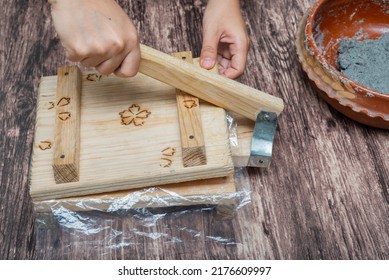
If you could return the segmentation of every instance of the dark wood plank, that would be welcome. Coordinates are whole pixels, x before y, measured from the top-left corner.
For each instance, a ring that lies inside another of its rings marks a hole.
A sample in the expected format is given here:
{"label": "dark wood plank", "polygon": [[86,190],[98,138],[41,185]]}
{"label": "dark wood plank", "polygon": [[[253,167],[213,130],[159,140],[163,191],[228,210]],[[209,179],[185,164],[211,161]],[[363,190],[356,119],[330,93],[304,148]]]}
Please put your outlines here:
{"label": "dark wood plank", "polygon": [[[242,186],[248,179],[251,191],[251,203],[238,210],[236,218],[227,221],[219,219],[211,209],[198,207],[163,209],[150,213],[144,210],[110,214],[92,212],[81,214],[80,218],[90,218],[104,225],[103,229],[90,236],[79,235],[77,230],[61,228],[49,217],[45,217],[46,225],[34,222],[33,206],[28,194],[28,172],[34,128],[36,96],[39,79],[42,75],[54,75],[58,66],[65,63],[64,53],[54,35],[48,7],[46,1],[6,1],[2,6],[0,24],[0,48],[0,259],[9,259],[254,259],[389,259],[389,132],[358,125],[330,108],[314,92],[298,63],[294,46],[295,34],[299,20],[314,0],[282,0],[242,1],[242,6],[251,41],[247,70],[239,81],[283,98],[287,106],[280,119],[274,146],[274,157],[269,170],[248,169],[248,175],[242,179]],[[201,19],[206,1],[180,0],[173,1],[123,0],[120,3],[134,21],[144,43],[167,53],[191,49],[197,57],[201,48]],[[123,233],[114,235],[112,229]]]}
{"label": "dark wood plank", "polygon": [[0,57],[0,116],[0,182],[1,186],[0,199],[1,210],[0,215],[0,259],[17,259],[32,258],[34,251],[35,242],[33,232],[33,211],[28,192],[28,175],[31,146],[33,138],[36,98],[36,91],[40,76],[50,73],[46,70],[58,62],[48,62],[46,58],[52,56],[58,44],[51,29],[51,22],[46,20],[49,15],[49,10],[45,1],[10,1],[1,5]]}
{"label": "dark wood plank", "polygon": [[249,62],[262,61],[258,66],[260,71],[246,72],[245,83],[258,82],[254,85],[276,95],[280,95],[286,101],[287,107],[280,120],[279,132],[274,147],[276,153],[271,167],[268,171],[250,170],[253,191],[254,201],[262,201],[257,206],[264,232],[276,258],[363,258],[388,258],[388,202],[387,198],[388,176],[388,133],[359,125],[345,118],[330,108],[314,94],[297,61],[294,48],[294,35],[297,23],[303,10],[296,10],[308,6],[304,1],[290,1],[281,5],[270,1],[261,1],[260,5],[246,10],[248,19],[255,19],[257,15],[265,15],[266,19],[250,25],[252,34],[261,34],[261,36],[251,36],[254,45]]}

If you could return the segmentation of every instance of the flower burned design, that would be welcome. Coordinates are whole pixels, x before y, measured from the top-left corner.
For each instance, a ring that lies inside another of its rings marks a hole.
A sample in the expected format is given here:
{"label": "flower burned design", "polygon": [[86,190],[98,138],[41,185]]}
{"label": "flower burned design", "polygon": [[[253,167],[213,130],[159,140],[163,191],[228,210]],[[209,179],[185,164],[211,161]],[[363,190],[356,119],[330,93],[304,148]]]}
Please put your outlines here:
{"label": "flower burned design", "polygon": [[172,156],[176,153],[176,149],[171,147],[166,147],[168,148],[163,149],[161,152],[163,156]]}
{"label": "flower burned design", "polygon": [[139,105],[133,104],[128,109],[121,112],[119,114],[121,117],[121,122],[123,125],[127,125],[134,124],[134,126],[142,126],[151,113],[147,110],[141,110],[141,108]]}
{"label": "flower burned design", "polygon": [[71,113],[69,112],[62,112],[58,114],[59,119],[63,120],[61,121],[65,121],[67,120],[71,117]]}
{"label": "flower burned design", "polygon": [[40,149],[44,151],[45,150],[51,149],[52,145],[51,147],[52,143],[49,141],[40,141],[40,144],[38,146]]}
{"label": "flower burned design", "polygon": [[57,106],[64,107],[62,106],[66,106],[70,104],[70,97],[63,97],[58,101]]}
{"label": "flower burned design", "polygon": [[197,104],[195,100],[185,100],[184,102],[184,106],[189,109],[196,107],[197,107]]}
{"label": "flower burned design", "polygon": [[161,158],[162,162],[161,161],[160,166],[164,168],[170,168],[173,162],[173,156],[175,155],[176,151],[176,149],[171,147],[165,147],[161,152],[163,157]]}
{"label": "flower burned design", "polygon": [[97,74],[95,73],[91,73],[93,74],[88,74],[86,78],[86,80],[94,82],[99,81],[100,81],[100,80],[102,76],[102,75]]}

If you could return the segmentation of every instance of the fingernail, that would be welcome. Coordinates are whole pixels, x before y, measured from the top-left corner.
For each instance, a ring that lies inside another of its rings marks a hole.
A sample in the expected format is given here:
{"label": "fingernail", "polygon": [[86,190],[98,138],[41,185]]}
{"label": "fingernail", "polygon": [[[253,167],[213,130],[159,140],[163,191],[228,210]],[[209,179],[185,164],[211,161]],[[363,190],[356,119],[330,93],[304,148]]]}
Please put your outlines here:
{"label": "fingernail", "polygon": [[213,67],[214,63],[213,59],[209,57],[206,57],[202,59],[202,63],[201,63],[203,67],[208,68],[209,68]]}

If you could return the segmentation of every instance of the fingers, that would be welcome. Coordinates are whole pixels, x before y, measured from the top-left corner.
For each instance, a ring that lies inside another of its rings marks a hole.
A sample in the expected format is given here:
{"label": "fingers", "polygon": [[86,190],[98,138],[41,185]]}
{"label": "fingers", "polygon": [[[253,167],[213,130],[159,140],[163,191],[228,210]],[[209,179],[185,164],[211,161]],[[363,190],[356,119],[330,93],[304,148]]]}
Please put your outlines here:
{"label": "fingers", "polygon": [[123,77],[134,77],[138,70],[140,62],[140,50],[139,43],[130,43],[117,44],[113,44],[109,51],[100,50],[94,46],[86,49],[83,53],[83,48],[76,48],[74,51],[67,49],[67,57],[70,61],[79,62],[86,67],[95,67],[98,72],[104,75],[109,75],[113,73],[118,76]]}
{"label": "fingers", "polygon": [[138,35],[135,27],[127,15],[115,1],[89,1],[67,0],[65,1],[52,1],[52,14],[55,27],[62,44],[66,51],[67,59],[74,62],[79,62],[84,66],[89,68],[94,67],[102,74],[107,75],[114,73],[121,76],[134,76],[138,69],[140,61],[140,55]]}
{"label": "fingers", "polygon": [[138,71],[140,62],[140,49],[138,45],[134,49],[126,51],[107,60],[103,62],[96,66],[95,65],[96,70],[100,73],[104,75],[109,75],[113,73],[118,76],[123,77],[131,77],[136,75]]}
{"label": "fingers", "polygon": [[123,60],[122,55],[119,55],[107,60],[96,66],[95,67],[98,72],[104,75],[109,75],[113,73],[117,68],[119,68]]}
{"label": "fingers", "polygon": [[234,79],[238,77],[243,74],[245,68],[247,57],[248,48],[248,44],[240,43],[245,41],[243,40],[238,40],[239,44],[235,43],[226,43],[224,42],[219,44],[219,53],[217,58],[219,74],[229,78]]}
{"label": "fingers", "polygon": [[[79,60],[82,65],[86,67],[96,67],[96,66],[101,64],[102,63],[106,60],[105,56],[101,55],[95,55],[97,56],[87,57],[81,60]],[[72,60],[69,57],[67,58],[70,60]]]}
{"label": "fingers", "polygon": [[127,55],[124,59],[119,68],[117,68],[114,72],[114,74],[120,77],[132,77],[136,75],[138,71],[140,63],[140,49],[139,44],[136,48],[129,53]]}
{"label": "fingers", "polygon": [[218,45],[219,39],[219,35],[216,34],[216,32],[205,30],[204,32],[204,36],[202,48],[200,58],[200,66],[208,70],[213,68],[214,67],[216,62]]}
{"label": "fingers", "polygon": [[223,73],[220,73],[224,76],[228,78],[235,79],[242,75],[244,71],[246,63],[247,58],[245,52],[240,52],[234,55],[233,55],[229,64],[225,69]]}
{"label": "fingers", "polygon": [[134,49],[130,50],[125,50],[118,54],[116,54],[111,57],[104,55],[91,55],[90,53],[88,58],[78,52],[76,56],[75,54],[71,55],[67,54],[67,58],[71,61],[75,62],[80,61],[83,66],[88,67],[95,67],[98,72],[104,75],[109,75],[113,73],[118,76],[123,77],[130,77],[135,76],[138,71],[140,63],[140,48],[138,44]]}

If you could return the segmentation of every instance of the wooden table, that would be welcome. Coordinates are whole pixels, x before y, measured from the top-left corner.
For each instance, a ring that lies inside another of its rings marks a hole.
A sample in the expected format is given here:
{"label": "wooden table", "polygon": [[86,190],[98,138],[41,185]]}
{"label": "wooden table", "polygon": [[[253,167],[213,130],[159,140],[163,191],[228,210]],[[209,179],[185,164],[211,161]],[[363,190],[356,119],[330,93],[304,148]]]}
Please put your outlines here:
{"label": "wooden table", "polygon": [[[5,1],[1,4],[0,35],[0,259],[101,259],[259,259],[389,259],[389,132],[360,125],[346,118],[331,108],[315,94],[297,60],[294,44],[296,29],[302,15],[315,1],[301,0],[244,0],[242,6],[251,41],[247,70],[239,81],[285,99],[286,108],[279,121],[279,127],[275,142],[273,163],[269,169],[248,169],[252,202],[239,210],[235,219],[225,221],[218,220],[211,211],[194,211],[188,215],[175,215],[174,209],[163,219],[149,230],[153,232],[168,231],[181,237],[182,242],[166,242],[161,238],[155,240],[139,235],[131,243],[123,247],[108,246],[104,243],[90,244],[86,238],[70,245],[71,233],[65,232],[36,243],[33,208],[28,189],[29,164],[34,133],[37,89],[41,75],[56,75],[56,67],[65,63],[64,52],[53,30],[49,7],[46,1]],[[197,57],[201,47],[201,20],[206,1],[130,0],[120,2],[142,34],[142,42],[167,53],[191,49]],[[201,234],[196,238],[181,230],[195,228]],[[124,223],[118,219],[109,227],[131,226],[131,222]],[[225,236],[224,240],[213,240],[214,236]],[[98,234],[104,238],[104,231]]]}

